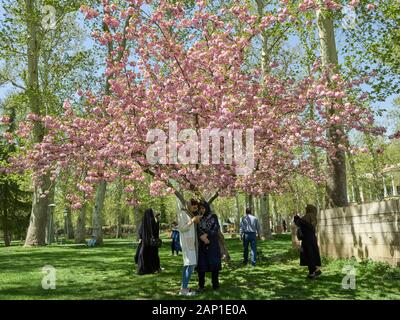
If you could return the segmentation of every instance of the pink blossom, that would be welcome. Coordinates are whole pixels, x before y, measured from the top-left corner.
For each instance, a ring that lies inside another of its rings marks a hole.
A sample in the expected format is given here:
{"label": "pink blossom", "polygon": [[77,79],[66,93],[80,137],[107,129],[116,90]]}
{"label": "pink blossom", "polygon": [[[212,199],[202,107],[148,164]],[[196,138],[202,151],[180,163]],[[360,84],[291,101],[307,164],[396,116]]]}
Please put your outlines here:
{"label": "pink blossom", "polygon": [[0,123],[7,124],[11,123],[9,122],[11,121],[9,116],[1,116],[0,119]]}
{"label": "pink blossom", "polygon": [[375,10],[376,6],[376,5],[371,3],[367,5],[367,9],[371,11],[374,10]]}

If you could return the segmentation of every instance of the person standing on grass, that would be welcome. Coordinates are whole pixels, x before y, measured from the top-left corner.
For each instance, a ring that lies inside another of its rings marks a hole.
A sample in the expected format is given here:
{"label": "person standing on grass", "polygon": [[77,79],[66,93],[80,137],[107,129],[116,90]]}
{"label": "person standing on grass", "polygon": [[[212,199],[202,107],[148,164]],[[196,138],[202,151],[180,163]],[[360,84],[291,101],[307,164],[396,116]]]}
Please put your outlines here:
{"label": "person standing on grass", "polygon": [[198,202],[192,198],[188,204],[188,209],[183,209],[178,211],[178,224],[177,228],[180,234],[180,242],[182,250],[183,261],[182,282],[181,289],[179,293],[180,295],[191,296],[195,295],[196,291],[191,291],[188,286],[193,272],[197,264],[198,258],[198,247],[196,227],[195,225],[199,223],[201,217],[198,214]]}
{"label": "person standing on grass", "polygon": [[283,226],[283,230],[285,234],[287,230],[287,225],[285,220],[284,219],[282,224]]}
{"label": "person standing on grass", "polygon": [[258,220],[255,216],[251,214],[251,209],[246,207],[246,215],[241,218],[240,225],[240,238],[243,242],[244,250],[243,255],[244,257],[243,264],[246,265],[248,264],[248,246],[250,243],[251,249],[251,262],[252,266],[256,266],[257,256],[257,243],[256,245],[257,238],[257,234],[260,240],[260,226]]}
{"label": "person standing on grass", "polygon": [[173,257],[175,254],[176,251],[176,255],[179,255],[180,250],[181,252],[180,237],[179,231],[177,228],[177,223],[175,222],[173,222],[171,226],[172,228],[170,236],[171,240],[172,238],[171,245],[171,250]]}
{"label": "person standing on grass", "polygon": [[219,243],[219,237],[220,225],[216,214],[212,213],[209,205],[206,201],[202,201],[199,206],[200,214],[202,218],[197,226],[199,242],[199,246],[198,263],[197,267],[199,282],[199,291],[204,291],[206,272],[211,272],[212,278],[212,286],[214,290],[219,289],[219,272],[221,269],[221,251]]}
{"label": "person standing on grass", "polygon": [[306,205],[306,214],[301,218],[296,214],[294,217],[294,222],[299,229],[298,236],[299,240],[301,240],[300,257],[300,266],[308,266],[309,273],[307,277],[309,279],[314,279],[322,274],[319,268],[321,265],[321,261],[318,244],[317,243],[316,231],[317,221],[317,208],[312,205]]}
{"label": "person standing on grass", "polygon": [[142,275],[146,274],[150,274],[161,271],[160,265],[160,261],[158,252],[158,248],[155,244],[155,241],[159,240],[159,226],[156,221],[154,213],[152,209],[147,209],[144,214],[142,222],[139,229],[139,235],[140,241],[138,249],[136,255],[135,260],[137,263],[137,274]]}

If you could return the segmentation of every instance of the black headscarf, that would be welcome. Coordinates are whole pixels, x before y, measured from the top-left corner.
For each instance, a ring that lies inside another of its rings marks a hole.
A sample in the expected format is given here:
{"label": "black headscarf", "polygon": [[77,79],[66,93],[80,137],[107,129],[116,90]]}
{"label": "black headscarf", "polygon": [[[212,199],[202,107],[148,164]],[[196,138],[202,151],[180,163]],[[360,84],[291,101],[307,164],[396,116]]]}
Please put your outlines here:
{"label": "black headscarf", "polygon": [[207,203],[209,202],[203,201],[200,202],[200,207],[204,207],[205,209],[204,217],[205,216],[207,216],[211,214],[211,209],[209,204]]}
{"label": "black headscarf", "polygon": [[150,243],[151,238],[156,238],[155,232],[156,228],[156,223],[153,210],[151,208],[145,210],[141,226],[141,238],[142,240],[145,245],[149,245]]}

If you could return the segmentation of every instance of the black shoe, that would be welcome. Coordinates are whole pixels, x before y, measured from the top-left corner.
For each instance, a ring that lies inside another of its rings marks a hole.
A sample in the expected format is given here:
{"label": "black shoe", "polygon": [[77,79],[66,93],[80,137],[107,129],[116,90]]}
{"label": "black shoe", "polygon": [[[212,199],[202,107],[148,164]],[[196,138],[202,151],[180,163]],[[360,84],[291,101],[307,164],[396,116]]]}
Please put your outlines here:
{"label": "black shoe", "polygon": [[321,270],[317,270],[316,272],[315,270],[315,276],[320,276],[322,274]]}
{"label": "black shoe", "polygon": [[307,279],[313,280],[316,279],[316,275],[314,272],[313,274],[309,274],[307,277]]}

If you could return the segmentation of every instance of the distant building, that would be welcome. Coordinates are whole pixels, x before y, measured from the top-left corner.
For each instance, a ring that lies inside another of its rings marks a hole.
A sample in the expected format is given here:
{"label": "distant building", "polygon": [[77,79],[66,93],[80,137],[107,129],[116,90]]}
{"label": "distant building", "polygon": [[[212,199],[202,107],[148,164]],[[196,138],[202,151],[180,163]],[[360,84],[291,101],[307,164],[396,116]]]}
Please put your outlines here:
{"label": "distant building", "polygon": [[[374,195],[374,175],[371,173],[367,173],[362,175],[360,181],[360,199],[362,203],[367,202],[400,197],[400,162],[398,164],[387,166],[382,170],[379,176],[379,189]],[[348,199],[349,203],[355,203],[355,192],[354,187],[355,186],[351,185],[348,191]]]}

